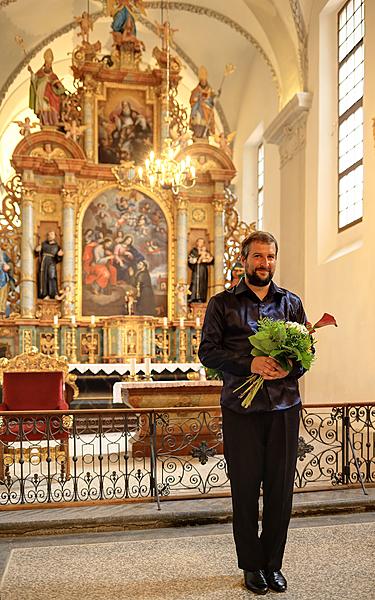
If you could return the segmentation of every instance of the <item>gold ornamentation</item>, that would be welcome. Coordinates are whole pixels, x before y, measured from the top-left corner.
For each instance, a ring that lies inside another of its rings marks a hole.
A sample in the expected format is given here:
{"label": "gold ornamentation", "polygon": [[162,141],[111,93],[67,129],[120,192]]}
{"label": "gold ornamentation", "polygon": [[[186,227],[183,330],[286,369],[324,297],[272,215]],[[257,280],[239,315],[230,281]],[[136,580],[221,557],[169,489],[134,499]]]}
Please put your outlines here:
{"label": "gold ornamentation", "polygon": [[32,345],[32,331],[29,329],[26,329],[22,330],[22,348],[24,353],[31,351]]}
{"label": "gold ornamentation", "polygon": [[53,333],[49,332],[45,332],[40,334],[40,351],[44,354],[51,356],[54,354],[54,337]]}
{"label": "gold ornamentation", "polygon": [[225,188],[225,213],[224,236],[224,281],[229,281],[229,274],[235,262],[239,260],[241,241],[252,232],[256,230],[256,224],[251,222],[249,226],[244,222],[240,220],[239,215],[235,207],[237,201],[237,197],[229,188]]}
{"label": "gold ornamentation", "polygon": [[42,203],[41,209],[44,214],[52,214],[56,212],[56,204],[54,200],[50,199],[45,199]]}
{"label": "gold ornamentation", "polygon": [[207,218],[206,212],[205,210],[199,207],[200,208],[194,208],[192,211],[192,221],[195,223],[202,223],[206,221],[206,216]]}
{"label": "gold ornamentation", "polygon": [[48,300],[38,300],[36,308],[35,317],[40,320],[52,321],[55,314],[61,317],[60,308],[60,303],[55,300],[50,299]]}
{"label": "gold ornamentation", "polygon": [[31,346],[30,350],[25,352],[10,359],[0,358],[0,374],[1,378],[4,372],[41,372],[45,371],[62,372],[64,373],[64,380],[68,374],[69,366],[66,357],[61,356],[57,358],[43,354],[36,347]]}

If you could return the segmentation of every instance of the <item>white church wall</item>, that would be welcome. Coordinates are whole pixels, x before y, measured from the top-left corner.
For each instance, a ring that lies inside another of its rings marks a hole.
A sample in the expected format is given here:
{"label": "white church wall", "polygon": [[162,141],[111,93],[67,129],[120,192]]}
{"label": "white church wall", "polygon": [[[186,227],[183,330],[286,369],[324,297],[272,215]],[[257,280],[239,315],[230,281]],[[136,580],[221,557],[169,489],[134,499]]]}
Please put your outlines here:
{"label": "white church wall", "polygon": [[[234,145],[234,163],[238,171],[235,181],[235,187],[239,200],[239,209],[242,219],[246,222],[256,221],[257,211],[257,147],[262,141],[263,132],[278,112],[279,102],[276,86],[262,57],[256,56],[253,60],[249,69],[249,75],[243,91],[242,102],[237,121],[234,128],[237,132]],[[264,194],[265,199],[263,227],[278,236],[280,224],[279,206],[280,202],[279,181],[279,156],[277,148],[265,143],[265,171]]]}
{"label": "white church wall", "polygon": [[341,232],[337,229],[337,103],[336,82],[337,78],[336,53],[337,36],[336,32],[337,14],[344,2],[335,0],[314,2],[309,35],[309,88],[314,94],[313,103],[307,123],[306,167],[306,204],[305,293],[304,302],[310,320],[318,319],[326,311],[336,316],[339,327],[323,329],[316,333],[317,345],[317,362],[305,379],[305,402],[349,402],[374,400],[372,375],[375,352],[371,334],[375,327],[375,313],[373,309],[374,282],[372,257],[374,253],[375,240],[372,231],[375,225],[375,211],[372,198],[375,185],[374,146],[371,123],[375,101],[375,76],[371,67],[375,49],[374,29],[375,25],[375,2],[365,0],[365,86],[364,109],[364,221]]}

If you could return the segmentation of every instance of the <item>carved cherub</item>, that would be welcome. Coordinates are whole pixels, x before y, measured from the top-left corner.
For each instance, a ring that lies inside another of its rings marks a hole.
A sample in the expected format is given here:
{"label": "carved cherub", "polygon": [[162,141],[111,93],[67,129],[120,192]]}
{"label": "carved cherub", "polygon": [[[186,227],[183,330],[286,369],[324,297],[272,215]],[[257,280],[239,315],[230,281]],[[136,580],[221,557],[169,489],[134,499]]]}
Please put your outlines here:
{"label": "carved cherub", "polygon": [[64,126],[66,130],[65,137],[68,138],[72,138],[74,142],[77,142],[79,138],[87,127],[87,125],[78,125],[76,120],[74,118],[71,123],[66,122],[65,121]]}
{"label": "carved cherub", "polygon": [[20,127],[19,132],[22,136],[26,137],[30,135],[31,134],[31,130],[39,125],[39,123],[35,122],[31,123],[30,117],[26,117],[24,121],[12,121]]}
{"label": "carved cherub", "polygon": [[88,42],[89,36],[89,31],[93,29],[93,23],[94,21],[87,11],[84,11],[81,16],[74,17],[74,19],[80,27],[80,31],[77,35],[81,37],[83,42]]}
{"label": "carved cherub", "polygon": [[233,131],[226,136],[223,132],[219,134],[215,134],[214,138],[216,142],[223,151],[231,158],[232,158],[233,151],[232,147],[232,143],[234,140],[237,131]]}

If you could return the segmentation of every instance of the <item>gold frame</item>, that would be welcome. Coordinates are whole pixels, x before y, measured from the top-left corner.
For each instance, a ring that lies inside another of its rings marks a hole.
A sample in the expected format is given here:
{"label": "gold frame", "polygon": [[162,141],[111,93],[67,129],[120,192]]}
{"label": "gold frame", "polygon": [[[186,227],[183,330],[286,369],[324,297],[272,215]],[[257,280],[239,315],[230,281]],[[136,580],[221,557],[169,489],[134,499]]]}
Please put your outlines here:
{"label": "gold frame", "polygon": [[127,91],[131,90],[138,91],[142,91],[146,92],[145,96],[146,100],[146,105],[153,105],[153,148],[156,153],[160,147],[161,124],[160,121],[161,106],[161,102],[155,94],[155,88],[148,85],[144,85],[127,83],[127,84],[103,82],[102,93],[95,94],[94,109],[94,159],[96,164],[101,165],[107,165],[114,166],[120,163],[99,163],[98,158],[98,103],[102,101],[106,101],[108,96],[107,91],[110,89]]}
{"label": "gold frame", "polygon": [[[173,211],[173,207],[169,192],[161,193],[160,195],[144,186],[133,184],[131,188],[146,195],[155,201],[165,216],[168,229],[168,253],[167,251],[168,275],[167,304],[167,316],[171,321],[174,317],[174,312],[173,291],[175,287],[175,264],[174,241],[176,237],[175,224],[175,217]],[[77,208],[75,228],[75,277],[76,284],[75,289],[75,302],[76,312],[79,319],[90,321],[90,316],[86,315],[82,316],[82,226],[84,215],[90,203],[102,193],[112,189],[122,190],[117,183],[109,183],[100,187],[96,188]],[[97,316],[101,319],[112,319],[118,317],[126,317],[126,315],[114,315],[113,317]],[[145,314],[144,319],[151,318]]]}

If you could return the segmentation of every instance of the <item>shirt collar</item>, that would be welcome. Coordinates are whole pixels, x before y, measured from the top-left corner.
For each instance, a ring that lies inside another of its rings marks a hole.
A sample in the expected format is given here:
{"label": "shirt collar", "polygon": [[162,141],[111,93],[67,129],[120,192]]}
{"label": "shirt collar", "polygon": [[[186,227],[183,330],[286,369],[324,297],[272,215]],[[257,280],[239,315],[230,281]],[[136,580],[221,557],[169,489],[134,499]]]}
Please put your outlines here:
{"label": "shirt collar", "polygon": [[[246,292],[251,291],[249,287],[247,285],[243,276],[240,281],[236,286],[235,289],[235,295]],[[269,289],[268,294],[275,294],[285,295],[285,290],[276,285],[273,281],[271,281]]]}

